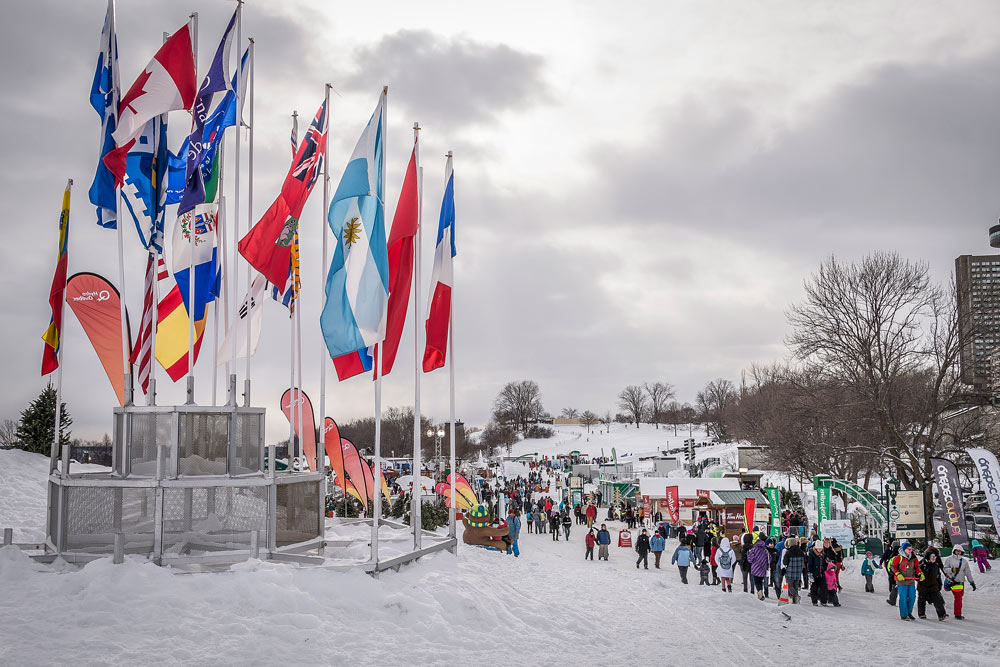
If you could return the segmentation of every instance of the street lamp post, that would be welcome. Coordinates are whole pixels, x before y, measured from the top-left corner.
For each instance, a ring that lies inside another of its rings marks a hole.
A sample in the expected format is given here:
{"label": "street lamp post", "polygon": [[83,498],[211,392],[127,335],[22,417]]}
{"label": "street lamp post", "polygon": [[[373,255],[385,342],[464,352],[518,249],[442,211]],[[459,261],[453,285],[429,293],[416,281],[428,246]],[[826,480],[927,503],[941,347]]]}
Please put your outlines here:
{"label": "street lamp post", "polygon": [[[443,427],[429,428],[426,433],[427,437],[435,439],[435,460],[438,461],[439,469],[439,473],[442,472],[443,462],[441,449],[442,443],[442,439],[445,434]],[[444,481],[442,474],[440,481]]]}

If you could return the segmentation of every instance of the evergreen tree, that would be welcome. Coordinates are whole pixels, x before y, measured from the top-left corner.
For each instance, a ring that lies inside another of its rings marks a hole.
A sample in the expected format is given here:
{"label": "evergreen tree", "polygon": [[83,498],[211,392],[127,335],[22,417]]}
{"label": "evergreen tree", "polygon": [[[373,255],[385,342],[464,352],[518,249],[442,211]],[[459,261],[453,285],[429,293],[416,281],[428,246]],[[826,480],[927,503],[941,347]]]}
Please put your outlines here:
{"label": "evergreen tree", "polygon": [[[17,447],[26,451],[49,455],[53,440],[56,405],[56,391],[50,382],[33,402],[22,411],[17,430]],[[70,433],[68,429],[72,423],[72,419],[69,415],[65,403],[62,403],[60,417],[60,452],[62,446],[70,444]]]}

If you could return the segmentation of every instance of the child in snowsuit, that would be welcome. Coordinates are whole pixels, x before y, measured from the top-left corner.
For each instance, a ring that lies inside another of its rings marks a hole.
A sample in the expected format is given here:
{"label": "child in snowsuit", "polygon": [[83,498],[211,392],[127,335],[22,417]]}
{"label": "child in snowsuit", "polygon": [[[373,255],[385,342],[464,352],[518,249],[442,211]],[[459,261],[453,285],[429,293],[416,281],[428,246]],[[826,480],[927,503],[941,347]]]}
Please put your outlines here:
{"label": "child in snowsuit", "polygon": [[700,578],[699,585],[710,585],[709,577],[711,570],[708,559],[703,559],[701,564],[699,568]]}
{"label": "child in snowsuit", "polygon": [[988,561],[988,550],[980,544],[978,540],[972,540],[972,546],[971,553],[977,564],[981,573],[991,569],[991,566]]}
{"label": "child in snowsuit", "polygon": [[866,582],[865,587],[865,591],[871,593],[875,592],[873,581],[873,577],[875,573],[877,565],[873,558],[873,552],[867,551],[865,560],[862,565],[861,572],[864,577]]}
{"label": "child in snowsuit", "polygon": [[828,601],[835,607],[840,607],[838,595],[838,563],[831,562],[826,565],[825,579],[827,590],[827,595]]}

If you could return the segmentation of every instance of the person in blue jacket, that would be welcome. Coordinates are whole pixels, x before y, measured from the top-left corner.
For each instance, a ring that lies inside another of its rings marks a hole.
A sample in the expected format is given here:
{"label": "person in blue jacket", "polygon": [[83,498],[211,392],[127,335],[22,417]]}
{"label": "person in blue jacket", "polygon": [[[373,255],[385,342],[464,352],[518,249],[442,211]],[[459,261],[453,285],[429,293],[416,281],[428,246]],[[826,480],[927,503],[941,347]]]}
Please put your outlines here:
{"label": "person in blue jacket", "polygon": [[687,584],[687,571],[691,563],[692,553],[690,548],[687,544],[681,543],[673,553],[671,564],[677,564],[682,583]]}
{"label": "person in blue jacket", "polygon": [[507,523],[509,529],[508,536],[511,540],[511,544],[508,548],[507,553],[509,554],[513,553],[514,557],[519,557],[518,538],[521,525],[521,521],[512,507],[508,512]]}
{"label": "person in blue jacket", "polygon": [[660,562],[661,556],[665,548],[665,540],[661,533],[657,530],[650,539],[650,548],[654,556],[655,561],[654,564],[656,569],[660,569]]}
{"label": "person in blue jacket", "polygon": [[600,529],[597,534],[598,554],[598,559],[608,561],[608,552],[611,541],[610,533],[607,529],[606,524],[602,523]]}

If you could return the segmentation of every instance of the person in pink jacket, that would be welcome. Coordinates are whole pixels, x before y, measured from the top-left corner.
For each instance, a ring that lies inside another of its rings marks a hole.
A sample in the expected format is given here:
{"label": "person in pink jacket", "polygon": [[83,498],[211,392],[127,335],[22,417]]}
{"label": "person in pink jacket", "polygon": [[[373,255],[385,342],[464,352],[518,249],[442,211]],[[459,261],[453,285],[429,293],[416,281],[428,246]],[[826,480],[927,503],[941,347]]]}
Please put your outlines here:
{"label": "person in pink jacket", "polygon": [[991,569],[991,566],[988,561],[989,554],[986,548],[981,545],[978,540],[973,539],[971,543],[972,548],[971,553],[977,564],[981,573]]}

